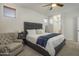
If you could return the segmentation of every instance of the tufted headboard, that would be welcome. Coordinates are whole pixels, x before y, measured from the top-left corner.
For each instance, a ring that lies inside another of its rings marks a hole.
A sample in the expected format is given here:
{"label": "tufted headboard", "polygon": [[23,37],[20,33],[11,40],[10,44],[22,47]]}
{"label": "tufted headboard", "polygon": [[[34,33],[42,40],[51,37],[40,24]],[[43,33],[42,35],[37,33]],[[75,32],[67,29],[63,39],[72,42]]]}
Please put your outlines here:
{"label": "tufted headboard", "polygon": [[28,22],[24,22],[24,31],[26,31],[28,29],[42,29],[42,24],[40,23],[36,23]]}

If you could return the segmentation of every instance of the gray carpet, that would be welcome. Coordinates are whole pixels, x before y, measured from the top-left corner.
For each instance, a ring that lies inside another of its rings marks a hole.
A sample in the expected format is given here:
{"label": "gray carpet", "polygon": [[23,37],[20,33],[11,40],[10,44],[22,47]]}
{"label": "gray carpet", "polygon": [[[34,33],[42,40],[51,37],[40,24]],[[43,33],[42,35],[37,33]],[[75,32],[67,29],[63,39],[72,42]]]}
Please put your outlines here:
{"label": "gray carpet", "polygon": [[[70,41],[66,41],[66,44],[62,49],[57,55],[58,56],[79,56],[79,43],[77,42]],[[31,48],[27,46],[25,46],[24,49],[18,56],[42,56],[42,55]]]}
{"label": "gray carpet", "polygon": [[42,55],[31,48],[27,46],[25,46],[24,49],[25,50],[21,52],[18,56],[42,56]]}

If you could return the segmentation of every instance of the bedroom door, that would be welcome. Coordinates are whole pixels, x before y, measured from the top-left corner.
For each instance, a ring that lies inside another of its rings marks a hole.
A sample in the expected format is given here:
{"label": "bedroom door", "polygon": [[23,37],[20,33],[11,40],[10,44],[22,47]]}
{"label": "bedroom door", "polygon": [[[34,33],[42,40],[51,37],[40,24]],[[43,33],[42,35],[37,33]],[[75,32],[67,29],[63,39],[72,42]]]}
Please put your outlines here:
{"label": "bedroom door", "polygon": [[75,17],[77,18],[74,18],[74,41],[79,42],[79,17]]}
{"label": "bedroom door", "polygon": [[76,29],[77,33],[77,40],[79,43],[79,16],[77,19],[77,23],[76,21],[77,25],[77,31]]}

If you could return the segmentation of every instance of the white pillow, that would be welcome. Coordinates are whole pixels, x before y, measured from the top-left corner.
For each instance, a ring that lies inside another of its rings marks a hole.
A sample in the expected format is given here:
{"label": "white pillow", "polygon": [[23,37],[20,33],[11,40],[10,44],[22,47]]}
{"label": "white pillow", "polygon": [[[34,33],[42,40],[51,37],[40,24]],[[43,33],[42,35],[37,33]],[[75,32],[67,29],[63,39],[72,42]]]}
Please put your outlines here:
{"label": "white pillow", "polygon": [[30,35],[34,34],[32,35],[36,34],[36,32],[33,28],[33,30],[27,30],[28,34]]}
{"label": "white pillow", "polygon": [[36,32],[36,34],[41,34],[45,33],[43,29],[37,29]]}

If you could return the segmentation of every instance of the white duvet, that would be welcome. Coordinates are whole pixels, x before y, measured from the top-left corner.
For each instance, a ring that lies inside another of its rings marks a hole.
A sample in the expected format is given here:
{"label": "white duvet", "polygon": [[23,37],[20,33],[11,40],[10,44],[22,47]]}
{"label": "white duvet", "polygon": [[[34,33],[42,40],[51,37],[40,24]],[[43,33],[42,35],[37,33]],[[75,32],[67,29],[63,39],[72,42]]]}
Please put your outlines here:
{"label": "white duvet", "polygon": [[[39,45],[41,47],[47,51],[48,51],[50,55],[54,56],[55,54],[55,49],[54,48],[58,46],[60,43],[64,41],[64,36],[63,35],[59,35],[57,36],[56,36],[52,38],[49,39],[45,48]],[[38,37],[44,35],[51,34],[49,33],[45,33],[43,34],[39,34],[31,35],[27,35],[27,40],[35,44],[36,44]],[[38,44],[37,43],[37,45],[38,45]]]}

